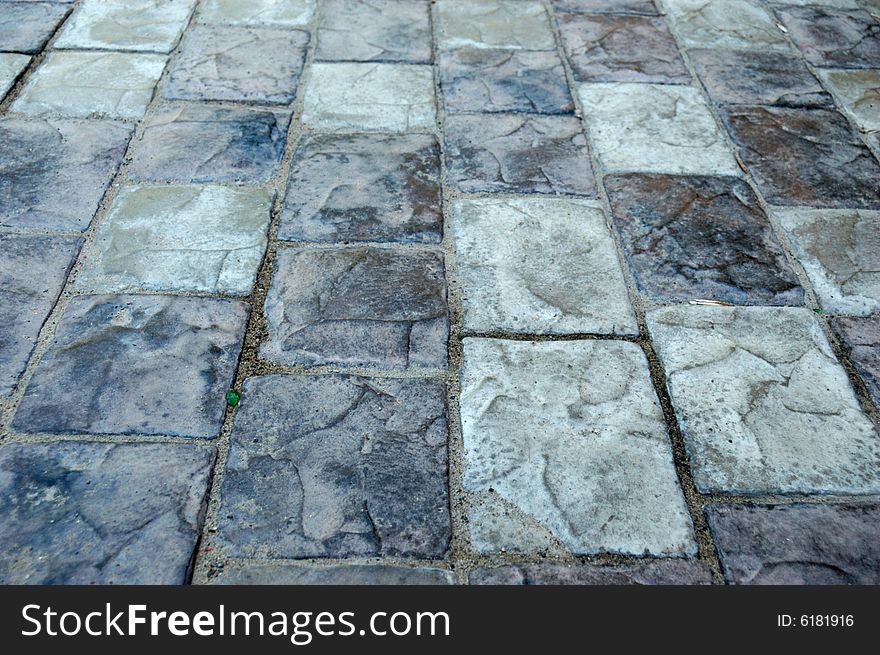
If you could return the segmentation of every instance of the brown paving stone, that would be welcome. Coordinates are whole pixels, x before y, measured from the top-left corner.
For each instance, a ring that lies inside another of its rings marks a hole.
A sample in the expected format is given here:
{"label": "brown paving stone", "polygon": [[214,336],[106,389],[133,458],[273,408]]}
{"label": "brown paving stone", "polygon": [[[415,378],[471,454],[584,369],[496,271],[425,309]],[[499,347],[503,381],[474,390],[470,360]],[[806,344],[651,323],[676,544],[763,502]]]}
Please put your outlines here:
{"label": "brown paving stone", "polygon": [[858,372],[865,383],[875,404],[880,408],[880,315],[871,317],[844,317],[832,318],[830,322],[835,333],[843,341]]}
{"label": "brown paving stone", "polygon": [[880,68],[880,23],[864,10],[846,10],[817,7],[793,7],[781,10],[779,14],[795,44],[799,47],[808,61],[816,66],[838,68]]}

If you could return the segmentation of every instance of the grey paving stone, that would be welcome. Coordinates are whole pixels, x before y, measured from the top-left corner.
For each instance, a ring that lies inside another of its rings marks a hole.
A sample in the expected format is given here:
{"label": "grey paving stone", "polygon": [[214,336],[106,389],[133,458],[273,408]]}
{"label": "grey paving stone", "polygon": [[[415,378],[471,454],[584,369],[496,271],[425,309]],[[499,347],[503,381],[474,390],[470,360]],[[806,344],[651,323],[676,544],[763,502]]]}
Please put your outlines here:
{"label": "grey paving stone", "polygon": [[264,181],[272,176],[283,152],[290,115],[286,112],[275,112],[263,109],[222,107],[200,104],[165,107],[147,118],[141,138],[136,145],[128,173],[129,179],[152,181],[176,180],[198,182]]}
{"label": "grey paving stone", "polygon": [[738,105],[772,105],[788,107],[814,107],[833,108],[833,101],[800,58],[782,53],[744,50],[693,49],[689,54],[694,67],[712,99],[719,104]]}
{"label": "grey paving stone", "polygon": [[215,451],[211,446],[191,444],[125,444],[62,442],[49,444],[6,444],[0,447],[0,581],[4,584],[184,584],[201,528]]}
{"label": "grey paving stone", "polygon": [[[858,0],[771,0],[770,4],[775,5],[807,6],[813,5],[829,7],[850,8],[859,8]],[[873,0],[864,0],[864,4],[870,4]]]}
{"label": "grey paving stone", "polygon": [[593,195],[595,191],[595,180],[591,169],[588,145],[580,123],[575,117],[557,116],[530,116],[507,114],[486,114],[482,115],[452,115],[447,118],[444,129],[446,148],[445,154],[449,181],[463,192],[499,192]]}
{"label": "grey paving stone", "polygon": [[414,130],[433,130],[436,126],[433,73],[430,66],[399,64],[350,63],[316,63],[311,66],[310,73],[304,92],[302,122],[306,125],[324,131],[358,132],[362,131],[403,132]]}
{"label": "grey paving stone", "polygon": [[781,10],[779,14],[788,31],[791,38],[809,62],[817,66],[835,68],[875,68],[880,66],[880,24],[865,10],[846,10],[818,7],[793,7]]}
{"label": "grey paving stone", "polygon": [[819,73],[834,95],[840,100],[842,109],[860,129],[867,132],[880,130],[880,70],[823,70]]}
{"label": "grey paving stone", "polygon": [[167,53],[173,49],[186,25],[196,0],[82,0],[64,27],[54,45],[60,48],[88,48],[135,51],[151,51]]}
{"label": "grey paving stone", "polygon": [[0,14],[0,50],[12,52],[35,54],[40,51],[69,11],[69,5],[41,2],[9,2],[3,4]]}
{"label": "grey paving stone", "polygon": [[81,244],[81,239],[72,237],[54,237],[9,234],[0,236],[0,320],[5,328],[0,344],[0,396],[6,396],[12,391],[32,352],[39,332],[57,299]]}
{"label": "grey paving stone", "polygon": [[694,87],[630,83],[613,84],[583,84],[578,88],[592,144],[607,171],[634,171],[705,175],[740,175],[740,170],[713,118],[708,106]]}
{"label": "grey paving stone", "polygon": [[856,210],[817,210],[801,208],[778,209],[775,214],[787,234],[793,253],[803,266],[822,307],[826,312],[863,315],[880,311],[880,212]]}
{"label": "grey paving stone", "polygon": [[200,6],[197,18],[200,22],[233,25],[259,25],[285,27],[304,26],[310,22],[315,10],[316,0],[206,0]]}
{"label": "grey paving stone", "polygon": [[0,224],[10,227],[39,228],[75,231],[87,228],[110,181],[121,161],[132,132],[131,128],[121,123],[103,121],[53,120],[0,118],[0,141],[3,145],[0,155]]}
{"label": "grey paving stone", "polygon": [[429,2],[421,0],[371,0],[367,3],[360,0],[325,0],[322,4],[322,9],[317,27],[316,60],[336,61],[376,61],[418,63],[432,63],[429,15]]}
{"label": "grey paving stone", "polygon": [[532,0],[437,0],[436,5],[436,33],[438,45],[441,49],[470,48],[492,48],[538,50],[554,50],[556,46],[548,15],[540,2]]}
{"label": "grey paving stone", "polygon": [[484,585],[707,585],[712,583],[712,575],[706,565],[691,561],[670,559],[651,561],[641,564],[604,566],[549,564],[534,564],[512,565],[493,568],[478,568],[469,575],[469,584]]}
{"label": "grey paving stone", "polygon": [[803,292],[752,189],[739,178],[725,177],[655,175],[632,174],[606,177],[604,183],[611,202],[614,221],[640,290],[662,300],[685,301],[697,299],[712,299],[736,304],[769,305],[803,304]]}
{"label": "grey paving stone", "polygon": [[24,70],[30,62],[30,57],[22,54],[8,53],[0,53],[0,101],[12,87],[19,76]]}
{"label": "grey paving stone", "polygon": [[796,504],[776,506],[711,505],[706,509],[727,582],[736,584],[803,585],[880,584],[880,507],[873,505],[817,505]]}
{"label": "grey paving stone", "polygon": [[574,106],[567,86],[563,64],[556,52],[506,50],[460,49],[441,53],[439,66],[444,105],[448,112],[519,112],[549,114],[573,113]]}
{"label": "grey paving stone", "polygon": [[552,5],[556,11],[578,13],[604,13],[657,15],[656,8],[652,0],[551,0]]}
{"label": "grey paving stone", "polygon": [[122,295],[75,297],[66,307],[55,330],[54,337],[28,385],[13,422],[13,429],[22,432],[161,435],[212,438],[220,432],[225,410],[225,392],[232,382],[248,315],[248,304],[220,299]]}
{"label": "grey paving stone", "polygon": [[785,33],[777,27],[775,18],[767,5],[759,0],[660,0],[662,4],[687,47],[785,49],[787,44]]}
{"label": "grey paving stone", "polygon": [[559,14],[558,21],[564,48],[572,69],[575,80],[597,82],[647,82],[671,84],[690,84],[691,78],[680,55],[675,41],[662,18],[626,15],[603,15]]}
{"label": "grey paving stone", "polygon": [[355,249],[311,251],[284,249],[278,253],[273,277],[264,308],[269,337],[259,351],[266,359],[283,363],[310,366],[329,364],[352,367],[374,367],[382,369],[445,368],[448,325],[443,257],[433,252],[361,248]]}
{"label": "grey paving stone", "polygon": [[288,189],[278,228],[278,238],[319,242],[382,241],[418,243],[438,243],[442,240],[443,219],[441,211],[440,172],[440,149],[435,137],[424,135],[395,135],[339,136],[319,135],[305,138],[295,152],[289,178]]}
{"label": "grey paving stone", "polygon": [[875,404],[880,408],[880,317],[844,317],[832,318],[830,322],[833,329],[837,336],[843,341],[858,372],[868,389]]}
{"label": "grey paving stone", "polygon": [[452,225],[466,330],[478,332],[506,331],[551,334],[580,333],[639,334],[613,241],[603,212],[595,203],[561,198],[533,197],[520,199],[455,200],[452,205]]}
{"label": "grey paving stone", "polygon": [[51,51],[28,80],[20,95],[12,105],[11,110],[28,114],[87,118],[102,117],[122,119],[140,119],[153,95],[153,91],[166,63],[166,55],[84,51]]}
{"label": "grey paving stone", "polygon": [[304,63],[309,37],[307,32],[285,29],[196,25],[184,37],[180,52],[162,91],[164,97],[175,99],[248,101],[275,104],[289,104],[295,97],[298,82]]}
{"label": "grey paving stone", "polygon": [[445,386],[441,380],[418,379],[398,380],[333,375],[313,376],[272,376],[246,380],[241,404],[235,418],[229,456],[221,490],[217,539],[224,552],[233,556],[285,558],[390,555],[425,558],[444,556],[451,533],[447,489],[447,440]]}
{"label": "grey paving stone", "polygon": [[876,183],[880,176],[880,167],[869,151],[850,129],[845,119],[839,113],[818,109],[797,109],[741,106],[724,109],[722,116],[733,141],[753,175],[756,183],[768,203],[779,205],[801,205],[821,207],[880,209],[880,190]]}
{"label": "grey paving stone", "polygon": [[678,484],[660,407],[650,381],[646,360],[638,345],[617,341],[527,342],[465,338],[462,375],[461,412],[465,460],[462,485],[471,496],[469,507],[482,504],[484,513],[497,516],[493,529],[485,530],[469,509],[471,543],[480,552],[529,551],[536,535],[549,534],[574,554],[586,554],[604,551],[642,555],[693,555],[696,551],[690,519]]}
{"label": "grey paving stone", "polygon": [[239,569],[226,569],[211,581],[215,584],[228,585],[275,585],[279,584],[296,585],[448,585],[455,584],[454,575],[449,571],[437,568],[382,565],[355,565],[312,567],[290,564],[277,565],[265,564],[249,564]]}
{"label": "grey paving stone", "polygon": [[701,492],[776,493],[876,493],[880,488],[880,446],[875,428],[861,411],[843,367],[837,362],[814,314],[807,309],[776,307],[725,308],[721,307],[681,306],[653,310],[647,314],[647,322],[656,350],[664,366],[667,382],[691,460],[695,483]]}
{"label": "grey paving stone", "polygon": [[92,243],[84,255],[82,268],[76,280],[76,289],[88,292],[149,291],[190,291],[247,295],[251,291],[266,247],[272,195],[264,189],[227,187],[210,185],[186,186],[163,186],[129,187],[121,189],[96,232]]}

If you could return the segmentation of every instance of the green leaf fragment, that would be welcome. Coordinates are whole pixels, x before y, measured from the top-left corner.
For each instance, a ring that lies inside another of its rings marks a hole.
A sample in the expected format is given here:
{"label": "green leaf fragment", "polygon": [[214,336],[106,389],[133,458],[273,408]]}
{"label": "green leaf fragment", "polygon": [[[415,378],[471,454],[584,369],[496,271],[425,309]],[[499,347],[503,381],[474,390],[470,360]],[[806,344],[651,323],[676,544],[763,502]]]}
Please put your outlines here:
{"label": "green leaf fragment", "polygon": [[233,407],[237,406],[240,400],[240,393],[234,389],[230,389],[225,393],[225,398],[228,406]]}

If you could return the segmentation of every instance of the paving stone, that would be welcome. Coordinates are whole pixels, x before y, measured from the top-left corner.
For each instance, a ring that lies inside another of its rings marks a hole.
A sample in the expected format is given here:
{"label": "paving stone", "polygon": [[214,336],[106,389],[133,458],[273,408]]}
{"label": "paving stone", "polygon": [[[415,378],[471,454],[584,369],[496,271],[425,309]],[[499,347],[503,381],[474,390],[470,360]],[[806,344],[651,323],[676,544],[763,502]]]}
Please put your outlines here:
{"label": "paving stone", "polygon": [[648,328],[664,368],[669,389],[691,461],[696,486],[701,492],[772,493],[876,493],[880,488],[880,445],[871,422],[862,413],[843,367],[836,360],[814,314],[807,309],[776,307],[725,308],[721,307],[681,306],[654,310],[647,314]]}
{"label": "paving stone", "polygon": [[131,128],[121,123],[103,121],[55,120],[0,118],[0,142],[2,149],[0,156],[0,224],[7,227],[38,228],[73,231],[87,229],[102,197],[121,161],[132,132]]}
{"label": "paving stone", "polygon": [[278,229],[278,238],[313,242],[385,241],[419,243],[438,243],[442,240],[443,219],[441,211],[440,170],[440,149],[435,137],[424,135],[393,135],[341,136],[320,135],[305,138],[294,155],[285,201]]}
{"label": "paving stone", "polygon": [[390,555],[425,558],[444,556],[450,537],[447,481],[447,433],[444,383],[440,380],[420,379],[397,380],[334,375],[310,376],[273,375],[245,381],[242,404],[236,414],[218,514],[218,539],[224,552],[232,556],[284,558]]}
{"label": "paving stone", "polygon": [[547,532],[575,554],[610,552],[644,555],[694,555],[696,551],[691,522],[678,484],[660,407],[650,381],[646,359],[637,344],[618,341],[526,342],[465,338],[462,376],[461,411],[465,465],[461,484],[489,512],[510,523],[501,534],[522,535],[518,542],[498,542],[491,531],[482,531],[471,516],[470,527],[472,547],[482,552],[526,550],[535,533]]}
{"label": "paving stone", "polygon": [[839,113],[818,109],[797,109],[743,106],[725,109],[722,115],[732,139],[765,199],[769,204],[872,209],[880,209],[880,190],[876,183],[880,176],[880,167],[869,151],[850,129],[845,119]]}
{"label": "paving stone", "polygon": [[0,101],[12,87],[19,76],[24,70],[30,61],[30,57],[26,55],[15,54],[11,53],[0,53]]}
{"label": "paving stone", "polygon": [[843,68],[875,68],[880,66],[880,24],[868,12],[861,10],[846,10],[818,7],[793,7],[781,10],[779,14],[792,39],[810,63],[820,67]]}
{"label": "paving stone", "polygon": [[657,15],[657,10],[652,0],[551,0],[552,5],[557,12],[586,13],[601,13]]}
{"label": "paving stone", "polygon": [[479,332],[504,331],[552,334],[578,333],[639,334],[614,244],[603,212],[595,203],[561,198],[532,197],[523,199],[492,199],[452,202],[452,221],[458,274],[464,311],[464,329]]}
{"label": "paving stone", "polygon": [[697,90],[691,87],[630,83],[613,84],[583,84],[578,88],[592,144],[605,169],[609,171],[636,171],[707,175],[740,175],[740,170],[713,118],[711,112]]}
{"label": "paving stone", "polygon": [[175,180],[198,182],[264,181],[271,177],[282,156],[290,117],[289,112],[275,112],[263,109],[238,107],[219,107],[202,104],[191,104],[160,109],[146,120],[142,136],[135,148],[128,174],[129,179],[154,181]]}
{"label": "paving stone", "polygon": [[69,11],[69,7],[62,4],[56,4],[41,2],[9,2],[3,4],[0,14],[0,50],[33,54],[38,53],[43,47]]}
{"label": "paving stone", "polygon": [[719,104],[738,105],[772,105],[788,107],[815,107],[834,108],[831,96],[826,92],[800,58],[782,53],[744,50],[693,49],[689,54],[696,71],[712,99]]}
{"label": "paving stone", "polygon": [[556,52],[540,51],[461,49],[441,53],[439,68],[445,108],[451,112],[519,112],[549,114],[573,113],[574,107],[567,85],[562,62]]}
{"label": "paving stone", "polygon": [[492,568],[478,568],[469,575],[469,584],[484,585],[707,585],[712,583],[712,574],[704,564],[686,560],[668,559],[636,564],[605,566],[551,564],[533,564],[511,565]]}
{"label": "paving stone", "polygon": [[304,63],[309,34],[300,30],[196,25],[184,37],[180,53],[163,90],[163,97],[175,99],[246,101],[289,105],[293,100]]}
{"label": "paving stone", "polygon": [[579,120],[573,117],[561,116],[531,116],[507,114],[485,114],[481,115],[452,115],[447,118],[444,129],[446,148],[445,155],[449,181],[465,192],[503,192],[593,195],[595,191],[595,180],[591,170],[588,146]]}
{"label": "paving stone", "polygon": [[86,118],[103,117],[123,119],[140,119],[153,95],[153,91],[166,63],[165,55],[109,52],[51,51],[29,79],[19,97],[12,105],[11,110],[34,115],[54,115]]}
{"label": "paving stone", "polygon": [[710,299],[736,304],[757,305],[803,305],[803,292],[752,189],[739,178],[725,177],[630,174],[606,177],[604,181],[611,202],[614,220],[630,265],[641,290],[660,300],[679,301]]}
{"label": "paving stone", "polygon": [[777,22],[769,8],[758,0],[661,0],[666,12],[687,47],[736,48],[742,47],[772,49],[787,49],[787,40],[784,32],[777,27]]}
{"label": "paving stone", "polygon": [[779,209],[775,214],[787,234],[793,253],[803,266],[822,307],[826,312],[865,315],[880,310],[880,212],[853,210],[816,210],[800,208]]}
{"label": "paving stone", "polygon": [[248,305],[237,301],[203,298],[122,295],[77,297],[70,301],[59,320],[54,337],[30,381],[13,422],[13,429],[23,432],[162,435],[213,438],[220,432],[225,411],[225,392],[232,382],[248,315]]}
{"label": "paving stone", "polygon": [[[776,5],[808,6],[813,5],[819,5],[828,7],[851,8],[855,9],[859,7],[857,0],[771,0],[771,4]],[[866,5],[873,1],[871,0],[865,0]]]}
{"label": "paving stone", "polygon": [[819,74],[834,94],[840,100],[843,111],[848,114],[855,124],[863,131],[880,131],[880,70],[821,70]]}
{"label": "paving stone", "polygon": [[290,364],[312,366],[329,364],[352,367],[374,367],[382,369],[445,368],[448,325],[443,257],[433,252],[358,248],[354,249],[310,251],[284,249],[278,253],[273,277],[264,308],[269,337],[261,349],[261,355],[270,360]]}
{"label": "paving stone", "polygon": [[199,9],[198,20],[206,23],[236,25],[259,25],[285,27],[305,26],[310,22],[315,10],[316,0],[205,0]]}
{"label": "paving stone", "polygon": [[880,408],[880,317],[844,317],[832,318],[830,322],[835,333],[843,342],[860,376],[865,383],[870,394],[875,404]]}
{"label": "paving stone", "polygon": [[226,569],[211,582],[223,585],[276,585],[281,584],[294,585],[455,585],[455,578],[451,572],[443,569],[424,567],[410,567],[386,565],[360,565],[356,564],[340,566],[310,567],[291,564],[271,565],[249,564],[240,569]]}
{"label": "paving stone", "polygon": [[690,84],[691,78],[680,55],[675,41],[662,18],[645,16],[561,14],[558,19],[563,45],[572,69],[575,80],[597,82],[648,82],[672,84]]}
{"label": "paving stone", "polygon": [[226,187],[210,185],[188,186],[163,186],[125,187],[120,191],[97,230],[92,245],[86,253],[75,287],[82,291],[108,293],[128,290],[185,291],[247,295],[252,289],[266,246],[272,199],[271,194],[262,189]]}
{"label": "paving stone", "polygon": [[54,45],[60,48],[95,48],[115,50],[169,52],[173,49],[186,25],[194,5],[194,0],[82,0],[66,24]]}
{"label": "paving stone", "polygon": [[374,61],[420,63],[432,63],[429,2],[418,0],[373,0],[366,2],[359,0],[324,0],[317,28],[316,60],[339,61]]}
{"label": "paving stone", "polygon": [[880,507],[873,505],[816,505],[794,504],[777,506],[711,505],[707,508],[708,519],[717,545],[724,574],[728,584],[806,585],[880,584]]}
{"label": "paving stone", "polygon": [[6,444],[0,447],[0,583],[12,584],[185,584],[201,528],[215,453],[214,447],[192,444],[126,444],[61,442],[48,444]]}
{"label": "paving stone", "polygon": [[56,301],[80,247],[81,239],[72,237],[54,237],[7,234],[0,236],[0,319],[4,326],[4,333],[0,341],[0,396],[6,396],[11,393],[32,352],[39,332]]}
{"label": "paving stone", "polygon": [[437,34],[438,46],[442,49],[452,49],[465,47],[537,50],[555,50],[556,46],[548,15],[540,2],[529,0],[437,0],[436,5]]}

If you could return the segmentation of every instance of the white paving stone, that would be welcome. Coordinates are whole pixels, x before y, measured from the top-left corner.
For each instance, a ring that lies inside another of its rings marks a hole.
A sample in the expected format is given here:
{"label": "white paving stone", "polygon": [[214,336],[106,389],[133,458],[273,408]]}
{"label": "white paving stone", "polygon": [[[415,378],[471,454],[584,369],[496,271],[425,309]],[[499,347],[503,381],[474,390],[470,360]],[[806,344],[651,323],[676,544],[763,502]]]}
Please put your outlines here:
{"label": "white paving stone", "polygon": [[315,10],[315,0],[205,0],[200,8],[198,18],[200,22],[216,24],[237,25],[261,25],[281,27],[308,25]]}
{"label": "white paving stone", "polygon": [[832,93],[839,100],[839,104],[843,110],[856,124],[862,131],[880,131],[880,70],[873,69],[863,70],[826,70],[818,70],[820,76]]}
{"label": "white paving stone", "polygon": [[556,50],[556,45],[548,16],[542,4],[536,1],[510,0],[440,0],[436,4],[438,46],[443,49],[466,48],[495,48],[537,50]]}
{"label": "white paving stone", "polygon": [[22,72],[29,62],[30,57],[26,55],[11,53],[0,53],[0,101],[11,88],[19,74]]}
{"label": "white paving stone", "polygon": [[786,34],[777,26],[777,22],[768,6],[759,0],[661,0],[667,15],[681,36],[686,47],[787,49]]}

